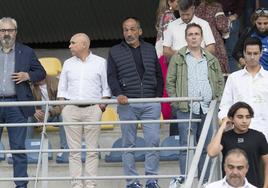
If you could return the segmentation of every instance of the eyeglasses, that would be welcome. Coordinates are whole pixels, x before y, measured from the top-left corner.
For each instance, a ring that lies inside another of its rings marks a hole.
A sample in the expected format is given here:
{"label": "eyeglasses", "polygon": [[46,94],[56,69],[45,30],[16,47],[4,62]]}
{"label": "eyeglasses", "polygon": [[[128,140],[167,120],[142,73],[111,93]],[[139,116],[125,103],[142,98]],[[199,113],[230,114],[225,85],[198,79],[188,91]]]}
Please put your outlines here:
{"label": "eyeglasses", "polygon": [[15,29],[0,29],[1,34],[2,33],[7,33],[5,32],[12,33],[13,33],[17,30]]}
{"label": "eyeglasses", "polygon": [[256,9],[255,13],[258,14],[268,14],[268,9],[266,8],[259,8],[257,9]]}

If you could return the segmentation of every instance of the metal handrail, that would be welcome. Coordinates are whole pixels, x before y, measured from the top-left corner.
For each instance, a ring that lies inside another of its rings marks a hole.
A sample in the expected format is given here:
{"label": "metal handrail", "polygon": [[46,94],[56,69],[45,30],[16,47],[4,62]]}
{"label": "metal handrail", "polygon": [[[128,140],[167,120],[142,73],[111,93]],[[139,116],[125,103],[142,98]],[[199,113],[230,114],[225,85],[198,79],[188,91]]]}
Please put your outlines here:
{"label": "metal handrail", "polygon": [[[206,117],[201,134],[199,140],[198,144],[197,142],[197,147],[191,165],[191,167],[187,176],[185,183],[183,187],[185,188],[189,188],[192,187],[192,183],[193,184],[196,171],[198,169],[198,165],[202,152],[205,142],[207,134],[213,118],[214,113],[215,114],[217,102],[218,101],[214,100],[212,101],[211,101],[208,113],[207,113]],[[206,167],[205,167],[202,172],[201,177],[204,177],[204,174],[206,170]],[[204,181],[200,179],[199,181]]]}
{"label": "metal handrail", "polygon": [[[189,119],[171,120],[162,120],[120,121],[89,122],[75,122],[51,123],[47,123],[48,110],[48,106],[53,105],[59,105],[82,104],[117,104],[117,99],[103,99],[101,100],[71,101],[42,101],[4,102],[0,102],[0,107],[9,106],[37,106],[44,105],[46,106],[45,117],[45,121],[41,123],[32,123],[22,124],[18,123],[8,124],[0,124],[0,127],[33,126],[43,126],[41,139],[40,150],[10,150],[0,151],[0,153],[34,153],[38,152],[39,154],[37,169],[35,177],[19,178],[0,178],[0,182],[1,181],[24,180],[35,181],[35,187],[37,187],[37,181],[73,180],[74,178],[70,177],[47,177],[45,172],[43,173],[41,178],[39,175],[40,165],[42,160],[42,167],[43,169],[44,165],[48,166],[48,163],[43,165],[44,161],[41,159],[41,155],[46,155],[51,152],[51,153],[55,152],[86,151],[96,152],[117,151],[146,151],[179,150],[185,150],[189,151],[196,150],[195,155],[190,169],[188,175],[164,175],[142,176],[144,175],[136,176],[113,176],[79,177],[75,178],[83,180],[86,179],[93,179],[97,180],[106,179],[112,179],[149,178],[172,178],[180,176],[186,176],[186,188],[188,184],[191,186],[188,182],[192,180],[194,176],[193,170],[195,171],[197,166],[196,167],[195,162],[197,165],[200,158],[200,155],[196,155],[199,151],[201,146],[205,145],[199,141],[197,147],[193,147],[189,146],[185,147],[175,147],[135,148],[107,148],[85,149],[53,149],[43,148],[43,143],[45,139],[47,142],[46,131],[46,126],[49,125],[65,125],[63,126],[75,125],[79,126],[87,124],[87,125],[92,124],[98,125],[107,124],[120,124],[122,125],[130,123],[166,123],[185,122],[189,122],[190,125],[192,121],[193,122],[200,122],[200,119],[191,119],[191,116]],[[159,102],[187,101],[193,102],[194,101],[200,101],[203,99],[199,97],[184,97],[180,98],[155,98],[133,99],[128,99],[129,103]],[[214,100],[210,106],[210,110],[208,113],[204,126],[211,122],[210,116],[209,114],[213,113],[210,111],[215,111]],[[203,139],[205,132],[204,134],[202,130],[201,136]]]}

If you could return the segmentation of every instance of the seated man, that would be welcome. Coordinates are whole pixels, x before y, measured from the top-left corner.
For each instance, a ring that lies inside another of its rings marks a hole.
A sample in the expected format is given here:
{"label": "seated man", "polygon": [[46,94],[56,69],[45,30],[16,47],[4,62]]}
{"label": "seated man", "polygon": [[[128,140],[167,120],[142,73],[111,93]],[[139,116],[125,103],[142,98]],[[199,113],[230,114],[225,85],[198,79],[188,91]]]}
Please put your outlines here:
{"label": "seated man", "polygon": [[245,177],[248,171],[249,167],[247,156],[245,152],[243,150],[239,149],[232,149],[231,151],[230,149],[226,155],[224,163],[224,169],[226,176],[221,180],[212,183],[207,185],[206,188],[225,188],[229,187],[238,188],[257,188],[248,182],[246,177]]}
{"label": "seated man", "polygon": [[[56,100],[57,94],[58,83],[59,81],[57,77],[47,75],[45,79],[39,82],[38,82],[32,86],[32,90],[34,97],[36,101],[41,101]],[[62,122],[61,109],[59,105],[54,105],[56,106],[49,106],[49,115],[47,121],[48,122]],[[29,118],[29,122],[42,122],[44,121],[45,113],[45,106],[36,106],[35,112],[34,116]],[[67,144],[65,132],[63,125],[59,127],[60,131],[59,130],[60,138],[60,148],[62,149],[67,148]],[[27,138],[33,138],[34,128],[33,126],[27,128]]]}
{"label": "seated man", "polygon": [[[268,145],[266,140],[264,134],[258,131],[249,128],[252,119],[254,115],[254,112],[251,106],[244,102],[238,102],[231,106],[227,115],[229,117],[224,119],[217,133],[208,146],[207,152],[210,157],[214,157],[218,155],[222,151],[224,161],[227,155],[228,151],[235,148],[239,148],[243,150],[247,153],[248,158],[249,166],[248,172],[246,176],[250,183],[257,187],[264,187],[268,187]],[[262,176],[260,172],[260,161],[263,160],[264,164],[264,186],[261,179]]]}

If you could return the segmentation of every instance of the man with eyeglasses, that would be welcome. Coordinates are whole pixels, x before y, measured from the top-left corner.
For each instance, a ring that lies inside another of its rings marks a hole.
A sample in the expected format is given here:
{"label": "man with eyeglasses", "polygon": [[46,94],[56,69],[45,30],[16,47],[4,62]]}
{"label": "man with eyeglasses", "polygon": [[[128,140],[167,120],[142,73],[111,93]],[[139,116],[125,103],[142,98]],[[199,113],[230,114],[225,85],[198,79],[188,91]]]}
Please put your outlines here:
{"label": "man with eyeglasses", "polygon": [[253,14],[251,18],[252,21],[254,25],[253,27],[249,27],[242,33],[240,38],[237,43],[233,53],[234,58],[237,60],[242,67],[246,65],[245,59],[243,53],[243,48],[245,40],[249,37],[256,37],[260,39],[262,44],[262,55],[260,59],[260,63],[265,70],[268,70],[268,8],[258,8]]}
{"label": "man with eyeglasses", "polygon": [[[0,102],[30,101],[34,100],[30,86],[30,82],[34,83],[42,80],[46,77],[46,72],[38,60],[33,50],[27,46],[16,42],[17,27],[17,23],[15,19],[8,17],[4,17],[0,19]],[[0,123],[27,123],[27,118],[34,115],[35,110],[33,106],[26,106],[20,107],[14,106],[16,107],[0,107]],[[26,127],[17,126],[19,127],[7,127],[9,138],[9,142],[11,150],[25,150]],[[16,153],[12,154],[13,163],[14,177],[28,177],[27,172],[27,157],[25,153]],[[21,180],[16,182],[15,180],[16,188],[27,188],[28,181]]]}

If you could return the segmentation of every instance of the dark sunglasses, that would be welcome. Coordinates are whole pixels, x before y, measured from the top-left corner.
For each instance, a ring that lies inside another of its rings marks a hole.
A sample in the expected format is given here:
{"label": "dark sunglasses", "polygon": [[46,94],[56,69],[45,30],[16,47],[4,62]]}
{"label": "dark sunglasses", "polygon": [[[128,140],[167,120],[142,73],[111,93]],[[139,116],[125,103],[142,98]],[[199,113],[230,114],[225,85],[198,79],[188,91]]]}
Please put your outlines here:
{"label": "dark sunglasses", "polygon": [[259,8],[257,9],[256,9],[255,13],[258,14],[263,14],[261,13],[265,14],[268,14],[268,8]]}

